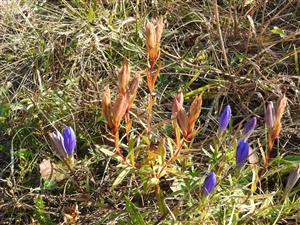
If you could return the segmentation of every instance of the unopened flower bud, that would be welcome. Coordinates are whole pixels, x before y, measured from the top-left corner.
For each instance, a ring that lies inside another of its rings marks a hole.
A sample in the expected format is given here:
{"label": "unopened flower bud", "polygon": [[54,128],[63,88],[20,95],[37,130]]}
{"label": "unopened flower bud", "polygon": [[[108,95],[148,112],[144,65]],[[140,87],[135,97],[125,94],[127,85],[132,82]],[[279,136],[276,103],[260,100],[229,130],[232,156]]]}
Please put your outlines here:
{"label": "unopened flower bud", "polygon": [[195,98],[190,107],[190,109],[188,115],[188,134],[191,136],[194,130],[195,123],[197,120],[201,111],[202,107],[202,96],[200,95]]}
{"label": "unopened flower bud", "polygon": [[216,184],[216,174],[214,172],[210,172],[207,176],[203,184],[202,189],[202,193],[204,196],[208,196],[213,190]]}
{"label": "unopened flower bud", "polygon": [[104,92],[102,99],[102,103],[101,101],[103,113],[109,127],[113,129],[112,118],[111,103],[110,90],[108,86],[106,86]]}
{"label": "unopened flower bud", "polygon": [[116,132],[119,127],[121,119],[122,119],[125,114],[126,110],[128,106],[128,102],[129,100],[127,96],[128,95],[124,95],[121,93],[120,92],[114,104],[113,111],[113,118],[112,118],[114,129],[115,129],[114,132]]}
{"label": "unopened flower bud", "polygon": [[231,115],[231,109],[230,105],[227,105],[223,110],[219,118],[219,130],[223,132],[224,131],[225,131],[230,121]]}
{"label": "unopened flower bud", "polygon": [[177,107],[177,113],[176,115],[177,123],[184,137],[188,136],[187,135],[188,119],[187,115],[182,105],[180,105],[180,104],[175,98],[175,102]]}
{"label": "unopened flower bud", "polygon": [[172,118],[175,118],[176,116],[177,111],[178,113],[178,108],[177,104],[181,106],[182,108],[183,104],[183,99],[184,101],[183,95],[182,93],[178,93],[175,97],[173,101],[172,108]]}
{"label": "unopened flower bud", "polygon": [[57,132],[53,132],[48,135],[50,136],[53,146],[52,148],[54,151],[59,157],[62,161],[66,161],[67,157],[67,153],[64,146],[64,139],[61,133],[57,130],[55,131]]}
{"label": "unopened flower bud", "polygon": [[296,168],[291,171],[289,175],[285,190],[285,193],[289,192],[294,186],[297,182],[300,177],[300,162],[296,167]]}
{"label": "unopened flower bud", "polygon": [[267,106],[265,114],[265,123],[268,128],[272,128],[274,125],[275,119],[275,115],[274,106],[272,101],[270,101]]}
{"label": "unopened flower bud", "polygon": [[146,28],[146,45],[148,50],[148,54],[150,59],[152,62],[157,60],[159,58],[160,50],[160,41],[163,30],[163,18],[161,17],[155,21],[153,22],[155,23],[149,22],[147,23]]}
{"label": "unopened flower bud", "polygon": [[119,83],[119,89],[121,93],[125,94],[127,89],[128,84],[130,77],[130,73],[129,69],[128,62],[129,61],[125,60],[122,67],[119,71],[118,75]]}
{"label": "unopened flower bud", "polygon": [[128,109],[130,109],[136,97],[137,91],[139,84],[140,79],[140,75],[138,72],[129,84],[128,92],[129,100],[128,105]]}
{"label": "unopened flower bud", "polygon": [[281,96],[276,106],[275,115],[275,120],[274,125],[272,129],[272,138],[273,140],[278,138],[281,130],[282,126],[281,120],[287,103],[287,99],[285,95]]}
{"label": "unopened flower bud", "polygon": [[64,145],[66,152],[69,156],[74,154],[74,152],[76,145],[76,136],[74,130],[69,126],[65,127],[63,134],[64,144]]}
{"label": "unopened flower bud", "polygon": [[248,120],[244,127],[243,132],[243,133],[246,139],[247,138],[253,133],[253,132],[256,126],[257,122],[257,121],[256,117],[252,117],[252,118]]}
{"label": "unopened flower bud", "polygon": [[245,140],[240,140],[237,147],[236,152],[236,163],[238,167],[242,167],[245,163],[246,162],[249,155],[249,145],[247,141]]}

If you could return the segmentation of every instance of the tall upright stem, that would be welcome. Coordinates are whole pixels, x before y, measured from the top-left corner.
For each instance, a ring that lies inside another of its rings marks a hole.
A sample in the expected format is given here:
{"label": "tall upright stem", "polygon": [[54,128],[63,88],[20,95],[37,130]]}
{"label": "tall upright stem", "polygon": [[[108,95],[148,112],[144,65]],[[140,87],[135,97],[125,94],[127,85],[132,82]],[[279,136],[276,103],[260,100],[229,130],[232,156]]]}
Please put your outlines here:
{"label": "tall upright stem", "polygon": [[114,139],[115,147],[119,156],[121,156],[124,161],[126,160],[122,153],[121,154],[121,150],[119,146],[119,134],[118,130],[114,132]]}
{"label": "tall upright stem", "polygon": [[268,167],[270,156],[271,158],[271,153],[273,148],[274,142],[275,141],[272,137],[271,130],[268,130],[268,134],[267,147],[266,160],[265,158],[264,166],[260,173],[259,179],[260,181],[262,177],[266,171]]}
{"label": "tall upright stem", "polygon": [[152,93],[153,93],[154,86],[155,84],[153,82],[153,70],[155,63],[155,61],[152,61],[150,67],[149,73],[150,79],[152,83],[153,84],[148,84],[149,88],[149,97],[148,106],[147,110],[148,108],[147,119],[147,123],[148,133],[150,133],[151,129],[151,115],[153,103]]}

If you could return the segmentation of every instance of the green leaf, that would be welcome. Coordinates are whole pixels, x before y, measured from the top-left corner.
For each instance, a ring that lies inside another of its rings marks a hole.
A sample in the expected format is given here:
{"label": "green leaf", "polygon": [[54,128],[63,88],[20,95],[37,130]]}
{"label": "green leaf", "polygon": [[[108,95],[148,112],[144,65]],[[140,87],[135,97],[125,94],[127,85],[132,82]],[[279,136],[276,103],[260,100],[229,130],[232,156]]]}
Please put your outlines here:
{"label": "green leaf", "polygon": [[286,36],[287,36],[286,32],[280,28],[276,26],[275,25],[271,31],[272,33],[280,35],[281,38],[285,37]]}
{"label": "green leaf", "polygon": [[35,208],[36,208],[35,216],[39,223],[41,224],[48,225],[52,225],[54,224],[51,220],[49,215],[45,212],[45,204],[41,196],[39,196],[34,199]]}
{"label": "green leaf", "polygon": [[157,149],[159,153],[161,158],[161,162],[158,163],[163,164],[165,162],[166,158],[166,152],[164,144],[165,146],[165,139],[162,139],[159,144],[158,147],[158,149]]}
{"label": "green leaf", "polygon": [[293,156],[287,156],[283,158],[284,160],[296,163],[300,163],[300,156],[295,156],[297,155]]}
{"label": "green leaf", "polygon": [[90,7],[88,13],[87,21],[90,23],[92,23],[95,18],[95,16],[96,16],[94,11],[93,8]]}
{"label": "green leaf", "polygon": [[122,157],[111,151],[107,149],[100,146],[96,145],[96,149],[99,150],[106,155],[114,158],[118,160],[119,161],[123,161]]}
{"label": "green leaf", "polygon": [[140,213],[138,209],[130,200],[131,199],[126,198],[126,209],[129,213],[129,221],[128,221],[130,225],[146,225],[146,224],[141,213]]}
{"label": "green leaf", "polygon": [[130,172],[131,168],[130,167],[126,167],[125,169],[121,171],[121,172],[118,176],[114,182],[112,186],[113,189],[121,183],[129,172]]}

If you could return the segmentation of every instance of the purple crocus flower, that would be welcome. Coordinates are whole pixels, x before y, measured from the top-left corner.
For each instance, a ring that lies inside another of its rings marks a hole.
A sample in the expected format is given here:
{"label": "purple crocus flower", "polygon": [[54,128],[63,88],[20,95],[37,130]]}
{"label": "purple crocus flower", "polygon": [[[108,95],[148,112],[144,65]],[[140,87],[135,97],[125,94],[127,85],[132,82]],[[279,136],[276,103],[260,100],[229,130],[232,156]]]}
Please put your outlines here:
{"label": "purple crocus flower", "polygon": [[237,147],[236,152],[236,163],[238,167],[242,167],[246,161],[248,157],[249,153],[249,145],[247,141],[245,140],[240,140]]}
{"label": "purple crocus flower", "polygon": [[216,174],[214,172],[210,172],[207,176],[203,184],[202,189],[202,193],[204,196],[208,196],[213,190],[216,184]]}
{"label": "purple crocus flower", "polygon": [[256,126],[257,122],[257,121],[256,117],[253,117],[247,121],[244,127],[243,132],[244,136],[247,138],[252,134]]}
{"label": "purple crocus flower", "polygon": [[73,155],[76,145],[76,136],[73,130],[70,126],[69,126],[65,127],[65,128],[63,132],[64,144],[64,145],[66,152],[69,155]]}

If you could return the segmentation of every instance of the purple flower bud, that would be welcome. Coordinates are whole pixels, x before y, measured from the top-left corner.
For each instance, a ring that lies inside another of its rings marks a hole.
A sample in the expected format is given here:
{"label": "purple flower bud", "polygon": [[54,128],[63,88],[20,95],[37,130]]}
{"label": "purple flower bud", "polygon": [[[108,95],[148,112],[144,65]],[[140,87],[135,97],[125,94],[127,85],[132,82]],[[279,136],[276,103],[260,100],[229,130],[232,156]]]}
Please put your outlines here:
{"label": "purple flower bud", "polygon": [[66,127],[65,128],[63,134],[64,142],[64,146],[67,154],[69,155],[73,155],[76,145],[76,136],[72,128],[68,126]]}
{"label": "purple flower bud", "polygon": [[67,154],[65,150],[64,143],[64,139],[61,133],[57,130],[55,131],[57,132],[53,132],[49,134],[52,141],[53,147],[54,148],[52,148],[62,161],[65,161],[67,157]]}
{"label": "purple flower bud", "polygon": [[237,147],[236,152],[236,163],[238,167],[242,167],[246,161],[248,157],[249,153],[249,145],[247,141],[245,140],[240,140]]}
{"label": "purple flower bud", "polygon": [[268,102],[268,103],[265,114],[265,121],[266,125],[268,128],[272,128],[274,125],[275,119],[275,115],[274,106],[272,101]]}
{"label": "purple flower bud", "polygon": [[202,193],[204,196],[208,196],[213,190],[216,184],[216,176],[214,172],[210,172],[207,176],[203,184],[202,189]]}
{"label": "purple flower bud", "polygon": [[221,131],[225,131],[230,121],[231,115],[231,109],[230,105],[227,105],[223,110],[220,116],[219,121],[219,130]]}
{"label": "purple flower bud", "polygon": [[256,126],[257,122],[257,121],[256,117],[252,117],[252,118],[248,120],[244,127],[243,132],[244,136],[247,138],[252,134]]}
{"label": "purple flower bud", "polygon": [[295,185],[300,177],[300,162],[296,167],[296,168],[291,171],[289,175],[285,190],[285,194],[287,194]]}

